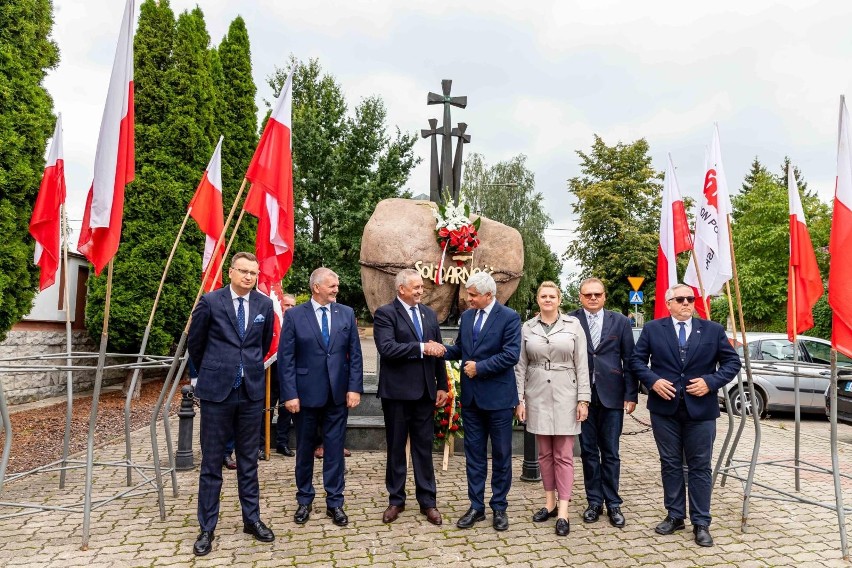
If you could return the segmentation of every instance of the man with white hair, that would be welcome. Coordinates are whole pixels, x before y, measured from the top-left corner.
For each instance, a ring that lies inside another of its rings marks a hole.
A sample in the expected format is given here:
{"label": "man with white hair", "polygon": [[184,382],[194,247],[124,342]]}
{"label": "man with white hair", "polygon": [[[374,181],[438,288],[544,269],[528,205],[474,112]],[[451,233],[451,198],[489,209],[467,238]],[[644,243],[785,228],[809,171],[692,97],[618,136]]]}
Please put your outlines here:
{"label": "man with white hair", "polygon": [[521,339],[521,324],[519,315],[513,310],[496,302],[496,282],[487,272],[476,272],[465,283],[470,308],[462,314],[455,344],[447,347],[446,359],[462,361],[461,388],[461,413],[465,430],[464,443],[470,508],[457,522],[457,527],[465,529],[485,519],[484,488],[487,475],[487,455],[489,438],[492,452],[492,496],[489,504],[493,512],[493,526],[496,531],[508,530],[507,497],[511,484],[512,426],[515,409],[519,402],[513,367],[519,362]]}

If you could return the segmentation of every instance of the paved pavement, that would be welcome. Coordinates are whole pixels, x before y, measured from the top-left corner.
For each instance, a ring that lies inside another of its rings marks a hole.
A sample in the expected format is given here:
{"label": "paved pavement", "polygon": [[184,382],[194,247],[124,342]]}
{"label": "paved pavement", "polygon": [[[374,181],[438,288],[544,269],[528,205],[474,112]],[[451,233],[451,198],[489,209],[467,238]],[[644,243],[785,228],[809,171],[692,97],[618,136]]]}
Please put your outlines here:
{"label": "paved pavement", "polygon": [[[575,497],[571,504],[571,534],[563,539],[555,535],[552,523],[532,524],[530,514],[544,504],[540,484],[520,482],[521,458],[513,460],[515,482],[509,497],[510,530],[498,534],[490,526],[491,517],[471,530],[458,530],[453,524],[468,507],[463,456],[452,456],[447,471],[440,471],[440,454],[435,454],[443,527],[433,527],[412,507],[390,526],[380,522],[386,503],[383,453],[357,452],[347,460],[346,509],[351,520],[347,528],[336,527],[325,517],[321,498],[309,524],[299,527],[291,520],[296,507],[292,459],[276,455],[260,465],[262,518],[278,535],[274,544],[257,543],[242,532],[234,472],[226,471],[221,516],[212,554],[197,560],[190,552],[198,531],[195,518],[197,470],[177,474],[180,496],[173,496],[170,484],[166,490],[166,520],[161,522],[154,494],[116,499],[96,509],[92,514],[90,548],[81,551],[82,512],[50,512],[0,519],[0,566],[223,566],[376,566],[380,567],[479,566],[545,567],[550,566],[654,566],[671,568],[695,566],[848,566],[841,558],[835,513],[821,507],[764,499],[751,499],[747,531],[741,530],[743,491],[741,483],[732,479],[714,491],[712,532],[717,546],[705,550],[694,545],[690,529],[667,537],[653,534],[653,527],[664,516],[658,458],[650,431],[622,437],[622,493],[627,526],[619,531],[604,521],[585,526],[580,518],[584,505],[581,464],[576,458]],[[58,490],[58,473],[42,473],[7,484],[0,496],[3,501],[67,505],[81,500],[83,471],[69,471],[66,489]],[[790,425],[764,424],[761,460],[776,460],[792,458],[793,434]],[[802,434],[802,460],[830,468],[829,446],[821,428],[811,427]],[[124,487],[125,469],[105,466],[95,469],[95,498],[116,494]],[[802,494],[816,501],[833,502],[832,476],[802,472]],[[793,492],[793,472],[789,468],[762,466],[757,469],[757,481]],[[135,459],[150,464],[151,451],[147,428],[133,434]],[[123,459],[123,441],[99,448],[95,459],[104,462]],[[752,445],[749,426],[736,457],[748,458]],[[841,443],[841,467],[849,472],[852,446]],[[640,423],[627,418],[625,433],[644,430]],[[720,419],[717,452],[723,440],[728,420]],[[852,480],[843,481],[848,500],[852,501]],[[643,399],[636,417],[647,422]],[[321,488],[320,467],[316,469],[315,484]],[[2,507],[0,514],[14,513],[18,509]],[[840,426],[848,440],[852,427]],[[413,481],[409,480],[409,494],[413,496]]]}

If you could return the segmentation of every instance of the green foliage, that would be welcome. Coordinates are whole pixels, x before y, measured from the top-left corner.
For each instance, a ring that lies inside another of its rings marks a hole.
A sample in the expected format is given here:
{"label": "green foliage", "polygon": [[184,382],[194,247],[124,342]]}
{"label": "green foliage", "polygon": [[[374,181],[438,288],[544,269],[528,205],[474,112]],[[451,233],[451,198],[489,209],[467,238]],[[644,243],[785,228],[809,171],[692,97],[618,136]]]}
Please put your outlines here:
{"label": "green foliage", "polygon": [[33,240],[27,236],[29,222],[45,164],[44,159],[46,141],[51,136],[55,123],[52,100],[42,83],[48,70],[55,68],[59,60],[59,49],[49,37],[53,24],[52,3],[48,0],[18,0],[0,4],[0,108],[0,217],[0,230],[6,237],[0,247],[0,335],[0,340],[5,339],[8,330],[31,310],[34,293],[38,285],[38,269],[33,263]]}
{"label": "green foliage", "polygon": [[[121,248],[115,258],[110,318],[110,334],[111,349],[123,352],[138,351],[166,262],[192,196],[209,161],[219,134],[229,124],[222,118],[228,102],[220,87],[224,82],[223,64],[211,46],[203,15],[199,7],[183,13],[176,19],[167,1],[146,0],[142,5],[135,41],[136,165],[136,178],[126,192],[124,223]],[[200,284],[204,237],[193,221],[189,220],[173,259],[157,310],[146,351],[155,354],[168,353],[183,330]],[[106,277],[91,278],[86,324],[93,335],[100,334],[104,309]],[[231,206],[226,196],[225,207]]]}
{"label": "green foliage", "polygon": [[[786,328],[786,306],[788,286],[789,242],[789,217],[788,194],[786,183],[786,159],[783,165],[783,175],[774,176],[755,159],[752,168],[741,193],[732,197],[733,213],[733,237],[743,303],[743,310],[748,330],[785,332]],[[830,223],[830,213],[828,207],[813,193],[802,191],[801,197],[813,245],[818,249],[827,246]],[[823,267],[827,268],[825,253],[820,250],[818,257]],[[806,184],[801,174],[796,171],[801,190]]]}
{"label": "green foliage", "polygon": [[472,210],[486,217],[517,229],[521,234],[524,245],[524,271],[516,292],[506,303],[524,317],[537,311],[535,296],[539,283],[544,280],[552,280],[557,283],[561,266],[559,260],[544,240],[544,231],[552,222],[550,216],[544,211],[541,192],[535,192],[535,178],[533,173],[526,165],[526,156],[520,155],[489,167],[480,154],[473,153],[465,161],[461,195],[463,200],[469,204]]}
{"label": "green foliage", "polygon": [[620,143],[608,147],[597,134],[590,152],[577,151],[581,161],[582,174],[568,181],[568,190],[577,199],[572,208],[577,217],[576,237],[569,245],[564,255],[564,259],[574,259],[582,266],[578,279],[594,276],[606,283],[608,294],[607,308],[624,311],[629,307],[628,295],[631,290],[627,276],[642,276],[646,277],[644,289],[646,314],[653,313],[654,284],[659,233],[659,217],[662,174],[652,169],[648,143],[643,138],[629,144]]}
{"label": "green foliage", "polygon": [[317,59],[304,63],[292,58],[288,69],[278,69],[268,81],[276,92],[280,92],[290,68],[298,63],[293,82],[293,154],[296,237],[294,263],[285,281],[288,289],[307,290],[309,273],[319,266],[328,266],[340,275],[339,301],[349,305],[362,315],[367,312],[360,277],[359,253],[363,229],[378,202],[386,198],[402,196],[401,189],[419,160],[413,155],[413,146],[417,139],[415,133],[388,132],[384,103],[376,95],[362,100],[349,115],[341,87],[332,75],[324,74]]}

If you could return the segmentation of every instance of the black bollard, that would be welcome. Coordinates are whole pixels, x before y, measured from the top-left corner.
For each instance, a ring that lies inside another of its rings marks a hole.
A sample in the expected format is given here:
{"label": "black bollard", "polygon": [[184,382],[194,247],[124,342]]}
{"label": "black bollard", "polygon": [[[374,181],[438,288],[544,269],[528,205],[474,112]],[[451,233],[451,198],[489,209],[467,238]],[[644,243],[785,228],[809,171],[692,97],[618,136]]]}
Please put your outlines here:
{"label": "black bollard", "polygon": [[526,430],[526,424],[524,424],[524,457],[522,465],[522,472],[520,478],[523,481],[536,482],[541,481],[540,469],[537,456],[537,443],[535,435]]}
{"label": "black bollard", "polygon": [[175,455],[175,466],[176,470],[181,471],[189,470],[194,468],[194,459],[192,446],[193,438],[193,420],[196,414],[193,407],[193,390],[190,385],[186,385],[181,389],[182,395],[181,405],[178,414],[179,419],[178,436],[178,448]]}

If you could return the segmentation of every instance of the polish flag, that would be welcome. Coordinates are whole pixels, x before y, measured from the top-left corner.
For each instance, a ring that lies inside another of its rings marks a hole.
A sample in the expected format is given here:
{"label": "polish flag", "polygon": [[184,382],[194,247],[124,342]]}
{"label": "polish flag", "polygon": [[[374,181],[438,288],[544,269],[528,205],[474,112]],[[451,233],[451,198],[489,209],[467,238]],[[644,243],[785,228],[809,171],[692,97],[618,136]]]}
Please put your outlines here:
{"label": "polish flag", "polygon": [[[732,210],[726,178],[722,162],[718,126],[714,124],[714,134],[706,164],[703,191],[696,205],[696,227],[692,253],[698,261],[704,291],[703,300],[709,303],[709,297],[721,293],[726,282],[730,280],[733,274],[730,250],[730,238],[727,220]],[[684,282],[696,290],[700,290],[695,261],[691,258],[684,277]],[[701,304],[696,301],[696,308],[703,317],[707,314],[701,314]]]}
{"label": "polish flag", "polygon": [[[219,141],[196,191],[189,204],[190,216],[197,222],[200,229],[206,236],[202,267],[202,280],[207,275],[204,285],[204,291],[209,292],[222,286],[222,265],[224,250],[224,243],[219,242],[224,230],[223,202],[221,172],[221,148],[224,136],[220,136]],[[207,276],[211,260],[215,261]],[[217,241],[220,247],[215,250]]]}
{"label": "polish flag", "polygon": [[135,168],[134,153],[133,66],[133,17],[135,13],[135,0],[127,0],[120,31],[95,157],[94,177],[87,198],[78,249],[94,266],[95,273],[99,275],[118,250],[121,233],[125,186],[133,181]]}
{"label": "polish flag", "polygon": [[829,304],[832,309],[832,347],[848,356],[852,357],[852,285],[852,264],[849,260],[849,252],[852,248],[852,139],[850,135],[849,115],[845,102],[845,98],[841,95],[839,126],[836,190],[834,202],[829,250],[831,259],[830,263],[828,291]]}
{"label": "polish flag", "polygon": [[277,361],[277,356],[280,334],[283,323],[284,312],[282,302],[284,294],[280,282],[274,282],[268,285],[268,291],[259,287],[259,291],[270,297],[273,303],[273,312],[275,317],[273,325],[273,337],[270,348],[264,357],[265,368]]}
{"label": "polish flag", "polygon": [[791,163],[788,167],[788,198],[790,214],[790,252],[787,315],[787,330],[789,341],[794,341],[796,335],[814,327],[812,308],[824,291],[822,278],[817,263],[812,243],[810,238],[793,168]]}
{"label": "polish flag", "polygon": [[35,248],[34,263],[40,267],[39,291],[43,290],[54,284],[60,256],[61,207],[66,197],[66,189],[64,168],[61,113],[57,118],[55,129],[47,157],[45,170],[40,185],[29,227],[29,232],[36,241]]}
{"label": "polish flag", "polygon": [[665,291],[678,282],[676,259],[678,254],[692,248],[687,218],[672,160],[669,154],[664,181],[660,222],[656,282],[654,318],[658,318],[670,316],[665,299]]}
{"label": "polish flag", "polygon": [[268,294],[273,281],[280,283],[292,264],[294,243],[293,179],[291,143],[292,111],[292,82],[295,66],[291,71],[279,95],[245,176],[252,184],[244,206],[246,211],[258,218],[258,226],[256,240],[256,255],[260,264],[259,271],[258,288]]}

